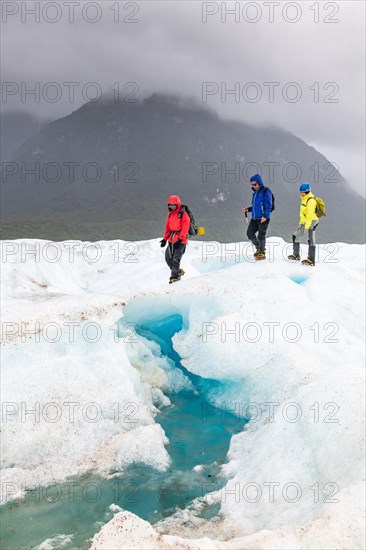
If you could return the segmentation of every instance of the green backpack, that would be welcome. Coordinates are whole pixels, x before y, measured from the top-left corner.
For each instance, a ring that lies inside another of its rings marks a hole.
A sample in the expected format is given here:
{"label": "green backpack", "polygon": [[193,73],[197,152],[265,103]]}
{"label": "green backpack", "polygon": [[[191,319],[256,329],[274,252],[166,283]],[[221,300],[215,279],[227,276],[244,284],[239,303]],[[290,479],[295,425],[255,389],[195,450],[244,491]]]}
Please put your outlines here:
{"label": "green backpack", "polygon": [[314,198],[316,202],[316,209],[315,213],[318,218],[320,218],[324,216],[326,216],[326,209],[324,201],[321,198],[317,197],[311,197],[307,200],[312,200],[310,199]]}

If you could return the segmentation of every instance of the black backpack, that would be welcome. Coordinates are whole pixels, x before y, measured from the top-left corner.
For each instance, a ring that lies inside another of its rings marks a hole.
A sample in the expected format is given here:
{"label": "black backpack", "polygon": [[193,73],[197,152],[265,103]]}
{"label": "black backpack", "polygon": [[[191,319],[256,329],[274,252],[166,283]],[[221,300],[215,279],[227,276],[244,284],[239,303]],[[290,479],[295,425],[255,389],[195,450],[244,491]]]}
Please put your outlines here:
{"label": "black backpack", "polygon": [[[272,206],[270,212],[274,211],[275,209],[275,198],[273,192],[271,191],[272,193]],[[264,191],[271,190],[268,187],[264,187]]]}
{"label": "black backpack", "polygon": [[190,220],[190,225],[188,235],[191,236],[196,236],[197,234],[198,228],[195,222],[194,216],[193,215],[188,206],[181,204],[181,209],[178,215],[178,218],[181,218],[186,211],[189,216]]}

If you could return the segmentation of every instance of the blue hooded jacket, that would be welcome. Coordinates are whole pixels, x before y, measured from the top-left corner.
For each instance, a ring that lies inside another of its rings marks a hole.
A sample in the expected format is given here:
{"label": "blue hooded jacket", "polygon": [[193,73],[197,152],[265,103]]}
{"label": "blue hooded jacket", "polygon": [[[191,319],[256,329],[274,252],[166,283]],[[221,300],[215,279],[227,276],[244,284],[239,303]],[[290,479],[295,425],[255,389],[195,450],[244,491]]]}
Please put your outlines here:
{"label": "blue hooded jacket", "polygon": [[257,182],[261,185],[258,190],[252,187],[253,192],[252,201],[252,206],[248,208],[248,211],[252,213],[252,219],[257,220],[263,217],[270,219],[271,210],[272,206],[272,193],[270,189],[265,187],[262,179],[259,174],[256,174],[250,178],[250,182]]}

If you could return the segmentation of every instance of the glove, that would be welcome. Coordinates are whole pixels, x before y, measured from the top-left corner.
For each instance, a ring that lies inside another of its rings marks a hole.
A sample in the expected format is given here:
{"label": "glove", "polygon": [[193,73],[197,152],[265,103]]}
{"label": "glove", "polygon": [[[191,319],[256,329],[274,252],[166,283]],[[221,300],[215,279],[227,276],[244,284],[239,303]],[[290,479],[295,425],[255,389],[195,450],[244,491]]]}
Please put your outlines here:
{"label": "glove", "polygon": [[160,246],[163,247],[165,247],[167,241],[164,239],[163,238],[160,242]]}

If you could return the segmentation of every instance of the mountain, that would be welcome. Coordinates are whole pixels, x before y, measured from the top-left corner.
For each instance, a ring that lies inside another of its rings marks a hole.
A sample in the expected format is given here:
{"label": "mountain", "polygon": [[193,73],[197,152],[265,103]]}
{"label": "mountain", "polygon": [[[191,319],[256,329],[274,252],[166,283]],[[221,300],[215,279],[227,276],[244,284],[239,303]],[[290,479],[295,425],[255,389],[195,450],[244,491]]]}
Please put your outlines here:
{"label": "mountain", "polygon": [[[301,181],[311,181],[316,194],[326,201],[327,217],[319,226],[318,241],[363,242],[364,199],[355,193],[323,155],[289,132],[275,127],[259,128],[240,122],[223,120],[212,111],[170,97],[154,95],[138,103],[116,103],[108,99],[86,104],[72,114],[48,124],[36,135],[29,137],[12,156],[19,170],[13,176],[8,173],[10,167],[2,167],[2,200],[3,238],[29,237],[61,240],[71,238],[91,240],[117,238],[128,240],[145,239],[161,235],[166,213],[166,199],[171,194],[180,194],[182,201],[190,206],[199,224],[206,226],[206,237],[211,240],[230,241],[244,240],[246,227],[241,207],[250,203],[251,194],[248,179],[260,169],[264,180],[273,190],[276,200],[276,209],[272,216],[269,233],[289,238],[298,221],[299,197],[298,186]],[[272,162],[274,176],[271,183],[269,166]],[[236,170],[235,174],[224,173],[230,170]]]}
{"label": "mountain", "polygon": [[47,122],[43,121],[28,113],[15,111],[13,112],[2,113],[1,118],[1,128],[0,137],[1,135],[0,147],[1,161],[4,162],[10,161],[23,142],[24,142],[32,136],[38,133]]}

